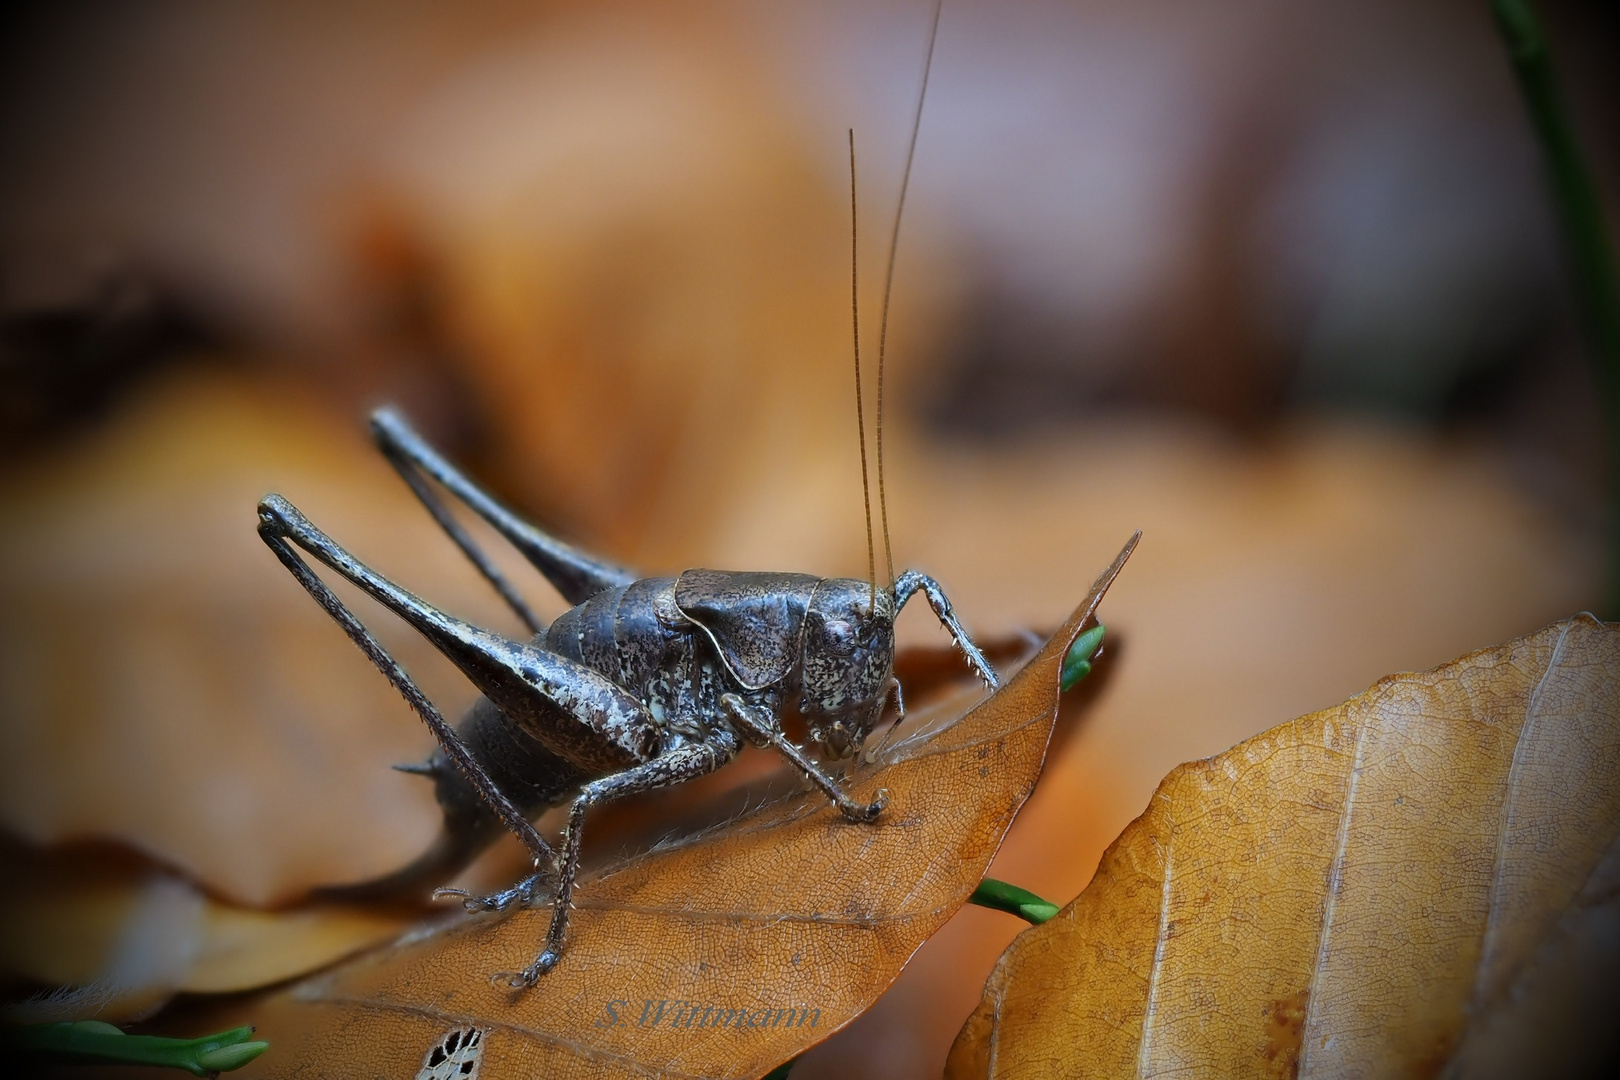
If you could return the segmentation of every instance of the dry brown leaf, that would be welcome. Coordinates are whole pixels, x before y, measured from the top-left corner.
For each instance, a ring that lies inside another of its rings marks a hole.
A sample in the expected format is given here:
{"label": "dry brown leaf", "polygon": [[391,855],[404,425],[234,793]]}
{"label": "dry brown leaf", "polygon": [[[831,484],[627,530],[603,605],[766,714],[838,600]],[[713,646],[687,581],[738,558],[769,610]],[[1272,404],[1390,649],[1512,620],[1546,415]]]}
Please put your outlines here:
{"label": "dry brown leaf", "polygon": [[1602,908],[1603,897],[1582,899],[1596,877],[1611,878],[1620,816],[1620,628],[1583,616],[1421,674],[1390,677],[1343,705],[1284,724],[1211,759],[1180,766],[1164,780],[1146,812],[1110,847],[1091,885],[1052,921],[1022,934],[1003,956],[950,1055],[949,1076],[1155,1075],[1173,1071],[1252,1075],[1431,1075],[1451,1059],[1473,1018],[1525,1012],[1519,988],[1545,975],[1538,954],[1568,935],[1567,913]]}
{"label": "dry brown leaf", "polygon": [[1060,631],[999,691],[963,712],[962,699],[917,722],[908,735],[865,753],[850,777],[853,797],[870,799],[881,786],[891,793],[889,808],[873,826],[847,823],[817,793],[799,792],[742,816],[717,832],[666,847],[587,880],[580,886],[564,960],[532,990],[516,991],[491,982],[491,973],[523,967],[542,942],[551,912],[541,905],[497,917],[459,917],[251,1007],[251,1020],[277,1051],[254,1065],[265,1075],[346,1076],[359,1070],[410,1076],[451,1033],[480,1030],[481,1076],[757,1076],[846,1024],[878,998],[919,945],[968,898],[1036,779],[1056,715],[1060,660],[1129,554],[1128,546]]}
{"label": "dry brown leaf", "polygon": [[[509,614],[365,440],[360,422],[283,382],[237,374],[181,375],[151,387],[93,435],[0,474],[0,778],[0,828],[40,848],[83,839],[109,839],[136,847],[235,903],[286,904],[313,885],[383,874],[424,848],[439,821],[429,787],[386,766],[424,757],[432,737],[276,562],[256,536],[254,505],[268,490],[282,491],[383,570],[483,626],[510,627]],[[362,602],[362,615],[452,715],[473,696],[465,681],[414,632]]]}
{"label": "dry brown leaf", "polygon": [[324,904],[273,912],[245,909],[210,897],[165,869],[106,845],[38,854],[7,845],[0,853],[0,867],[6,880],[27,885],[0,892],[0,976],[7,984],[70,988],[49,999],[7,1006],[7,1017],[26,1022],[95,1018],[116,1021],[143,1016],[178,992],[221,993],[260,988],[304,974],[393,937],[408,922],[404,914]]}
{"label": "dry brown leaf", "polygon": [[1498,994],[1473,1018],[1447,1071],[1450,1075],[1480,1078],[1595,1074],[1620,1057],[1620,1034],[1612,1027],[1615,974],[1620,971],[1620,842],[1612,843],[1568,910],[1564,911],[1504,992]]}

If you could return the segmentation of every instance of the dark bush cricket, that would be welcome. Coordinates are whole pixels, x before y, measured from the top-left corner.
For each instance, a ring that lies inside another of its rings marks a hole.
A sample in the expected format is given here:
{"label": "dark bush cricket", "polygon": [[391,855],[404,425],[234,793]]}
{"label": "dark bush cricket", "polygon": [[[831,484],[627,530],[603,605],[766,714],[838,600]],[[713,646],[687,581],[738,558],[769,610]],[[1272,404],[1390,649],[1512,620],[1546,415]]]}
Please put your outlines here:
{"label": "dark bush cricket", "polygon": [[[869,804],[853,801],[828,773],[785,735],[777,716],[795,701],[813,742],[835,760],[858,752],[900,686],[894,678],[894,619],[908,600],[921,593],[978,676],[993,689],[998,677],[959,623],[945,594],[934,580],[911,569],[877,586],[869,497],[866,504],[870,580],[823,578],[797,573],[690,569],[674,577],[644,578],[569,546],[513,515],[442,458],[396,412],[383,408],[370,422],[378,446],[435,518],[534,634],[523,642],[454,619],[362,565],[277,494],[259,503],[259,534],[276,555],[420,714],[441,745],[427,763],[403,768],[433,778],[446,826],[430,851],[392,876],[339,892],[380,895],[419,888],[458,870],[505,827],[518,835],[534,858],[535,873],[505,891],[481,898],[455,892],[470,910],[502,910],[554,888],[555,907],[544,948],[528,968],[496,977],[528,987],[559,961],[577,872],[584,815],[590,806],[693,779],[729,763],[746,741],[778,752],[825,794],[848,821],[868,823],[884,810],[885,791]],[[295,546],[355,584],[421,633],[468,677],[483,696],[454,728],[299,554]],[[546,627],[447,509],[428,479],[468,506],[525,556],[573,607]],[[882,357],[895,252],[891,241],[879,346],[878,476],[887,557],[887,521],[882,479]],[[560,853],[538,834],[529,816],[572,799]],[[866,457],[855,306],[857,408],[864,478]],[[854,213],[854,144],[851,132],[851,188]],[[919,96],[912,151],[923,105]]]}

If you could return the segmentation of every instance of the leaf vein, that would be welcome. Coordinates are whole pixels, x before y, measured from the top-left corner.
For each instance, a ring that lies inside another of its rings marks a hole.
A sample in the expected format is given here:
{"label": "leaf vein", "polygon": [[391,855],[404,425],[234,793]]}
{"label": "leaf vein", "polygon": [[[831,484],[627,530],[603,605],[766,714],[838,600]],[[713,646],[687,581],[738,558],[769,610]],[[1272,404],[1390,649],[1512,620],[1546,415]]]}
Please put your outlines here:
{"label": "leaf vein", "polygon": [[1527,697],[1524,720],[1517,735],[1506,784],[1506,790],[1498,822],[1497,841],[1492,873],[1490,898],[1475,975],[1471,1008],[1478,1010],[1484,1003],[1486,977],[1500,949],[1501,922],[1508,899],[1508,889],[1504,873],[1512,824],[1517,810],[1525,757],[1533,729],[1537,729],[1542,694],[1561,662],[1565,644],[1575,624],[1573,619],[1564,625],[1544,670]]}
{"label": "leaf vein", "polygon": [[[1143,1019],[1136,1074],[1140,1077],[1148,1075],[1152,1035],[1165,950],[1168,939],[1168,924],[1173,870],[1172,865],[1175,824],[1172,815],[1167,811],[1166,835],[1167,841],[1162,847],[1163,868],[1158,928],[1155,943],[1153,962],[1149,977],[1148,997]],[[1173,806],[1173,801],[1167,798],[1166,803]]]}
{"label": "leaf vein", "polygon": [[1312,967],[1310,982],[1305,1001],[1305,1013],[1301,1025],[1302,1036],[1297,1075],[1310,1075],[1309,1064],[1314,1037],[1314,1021],[1319,1014],[1317,1010],[1321,980],[1331,942],[1332,931],[1338,896],[1341,888],[1353,810],[1364,765],[1364,752],[1368,733],[1375,721],[1375,715],[1367,715],[1358,729],[1352,762],[1339,821],[1334,854],[1331,862],[1316,957]]}

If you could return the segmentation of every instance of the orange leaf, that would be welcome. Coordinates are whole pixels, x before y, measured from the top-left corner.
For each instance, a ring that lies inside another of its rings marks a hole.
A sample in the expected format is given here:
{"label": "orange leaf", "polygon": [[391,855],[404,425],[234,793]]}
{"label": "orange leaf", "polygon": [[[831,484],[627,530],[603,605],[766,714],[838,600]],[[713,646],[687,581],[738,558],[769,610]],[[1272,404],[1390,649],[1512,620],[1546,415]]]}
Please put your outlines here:
{"label": "orange leaf", "polygon": [[870,748],[850,777],[853,796],[870,800],[881,786],[892,793],[889,807],[874,825],[845,822],[818,792],[802,792],[762,806],[712,833],[656,850],[581,883],[563,961],[531,990],[516,991],[491,983],[491,973],[523,967],[540,947],[551,913],[541,904],[503,916],[459,916],[251,1007],[251,1019],[275,1049],[244,1073],[299,1076],[414,1075],[432,1053],[465,1055],[467,1038],[475,1041],[481,1077],[678,1075],[757,1077],[855,1018],[882,993],[914,951],[967,899],[1037,778],[1056,716],[1060,662],[1133,548],[1134,538],[1059,632],[1000,690],[964,712],[942,709],[891,746]]}
{"label": "orange leaf", "polygon": [[0,879],[19,884],[0,894],[0,977],[9,983],[65,988],[52,996],[3,1007],[7,1021],[28,1023],[88,1019],[122,1021],[147,1015],[177,993],[226,993],[265,987],[305,974],[394,937],[409,921],[403,913],[319,903],[276,912],[246,909],[207,894],[165,868],[109,844],[40,851],[0,843]]}
{"label": "orange leaf", "polygon": [[951,1053],[947,1073],[951,1077],[1154,1074],[1178,1070],[1207,1075],[1432,1074],[1463,1044],[1487,1037],[1469,1023],[1525,1030],[1524,987],[1547,984],[1546,962],[1570,954],[1568,935],[1583,933],[1580,911],[1602,906],[1591,881],[1615,879],[1620,843],[1620,628],[1582,616],[1421,674],[1393,676],[1334,709],[1299,718],[1204,761],[1180,766],[1163,781],[1147,809],[1109,849],[1091,885],[1050,922],[1021,934],[1003,956]]}
{"label": "orange leaf", "polygon": [[[433,741],[384,681],[371,676],[323,614],[276,564],[254,533],[252,507],[268,490],[283,491],[320,520],[342,520],[344,538],[380,567],[480,625],[512,626],[499,601],[427,516],[349,416],[267,376],[182,373],[147,388],[104,427],[0,475],[0,734],[0,829],[39,848],[88,839],[117,841],[152,856],[236,905],[263,906],[289,903],[315,885],[384,873],[417,854],[439,820],[428,786],[384,766],[423,758]],[[361,607],[385,643],[453,716],[472,695],[464,680],[416,634]]]}

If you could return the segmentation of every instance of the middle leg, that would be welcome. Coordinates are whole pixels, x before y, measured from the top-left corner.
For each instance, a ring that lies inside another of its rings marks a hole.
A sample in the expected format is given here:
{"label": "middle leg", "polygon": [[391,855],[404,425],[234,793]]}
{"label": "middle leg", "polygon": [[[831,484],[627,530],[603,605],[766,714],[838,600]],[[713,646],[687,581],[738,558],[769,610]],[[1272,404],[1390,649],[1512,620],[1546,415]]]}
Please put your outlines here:
{"label": "middle leg", "polygon": [[592,806],[634,794],[664,788],[714,772],[735,757],[742,745],[730,731],[718,730],[702,742],[681,745],[648,762],[587,784],[573,803],[560,852],[555,904],[544,949],[531,965],[520,972],[499,973],[491,978],[515,988],[531,987],[558,963],[567,926],[572,894],[577,878],[585,813]]}

